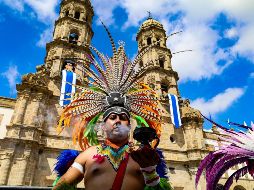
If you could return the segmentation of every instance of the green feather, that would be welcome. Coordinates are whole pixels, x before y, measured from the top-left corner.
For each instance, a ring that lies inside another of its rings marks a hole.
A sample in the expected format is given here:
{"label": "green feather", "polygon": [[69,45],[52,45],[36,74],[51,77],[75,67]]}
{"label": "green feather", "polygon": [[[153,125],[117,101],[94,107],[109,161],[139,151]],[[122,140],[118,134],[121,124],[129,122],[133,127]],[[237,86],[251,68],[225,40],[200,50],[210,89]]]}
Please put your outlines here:
{"label": "green feather", "polygon": [[128,93],[129,92],[134,92],[138,90],[139,89],[132,87],[134,88],[129,89]]}
{"label": "green feather", "polygon": [[147,123],[143,117],[135,115],[134,117],[136,121],[138,126],[136,127],[143,127],[141,126],[149,127],[148,123]]}
{"label": "green feather", "polygon": [[98,144],[98,139],[96,131],[94,129],[95,125],[102,113],[100,113],[96,115],[88,124],[84,133],[84,138],[85,136],[88,140],[90,145],[94,145]]}
{"label": "green feather", "polygon": [[105,91],[104,91],[100,88],[98,87],[93,86],[89,87],[90,89],[96,92],[100,92],[105,93]]}
{"label": "green feather", "polygon": [[172,188],[167,180],[168,179],[162,178],[160,178],[160,181],[158,185],[152,187],[150,186],[145,186],[144,190],[173,190],[173,188]]}

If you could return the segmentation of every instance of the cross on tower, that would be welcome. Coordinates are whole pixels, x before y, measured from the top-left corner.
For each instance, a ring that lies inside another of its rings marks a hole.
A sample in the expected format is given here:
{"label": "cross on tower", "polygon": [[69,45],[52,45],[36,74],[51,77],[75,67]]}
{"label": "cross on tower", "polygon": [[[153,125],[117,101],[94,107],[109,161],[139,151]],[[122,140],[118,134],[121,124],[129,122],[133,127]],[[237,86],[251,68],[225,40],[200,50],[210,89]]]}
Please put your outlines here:
{"label": "cross on tower", "polygon": [[147,11],[148,13],[148,19],[151,19],[152,17],[151,11]]}

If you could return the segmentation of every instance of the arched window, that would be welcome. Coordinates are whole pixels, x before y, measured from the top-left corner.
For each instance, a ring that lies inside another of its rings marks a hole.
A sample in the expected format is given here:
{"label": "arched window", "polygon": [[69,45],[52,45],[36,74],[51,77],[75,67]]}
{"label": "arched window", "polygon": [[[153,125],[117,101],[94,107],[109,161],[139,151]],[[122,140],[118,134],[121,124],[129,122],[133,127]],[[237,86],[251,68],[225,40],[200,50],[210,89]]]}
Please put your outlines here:
{"label": "arched window", "polygon": [[65,16],[69,16],[69,10],[68,9],[65,13]]}
{"label": "arched window", "polygon": [[167,84],[163,83],[161,83],[161,88],[162,96],[165,98],[169,97],[168,96],[168,89],[169,89]]}
{"label": "arched window", "polygon": [[69,39],[69,43],[77,44],[78,40],[79,37],[77,33],[73,32],[71,34],[70,32]]}
{"label": "arched window", "polygon": [[74,15],[75,20],[76,19],[79,19],[80,17],[80,12],[78,11],[76,11]]}
{"label": "arched window", "polygon": [[160,46],[160,38],[156,38],[156,45]]}
{"label": "arched window", "polygon": [[165,62],[164,58],[160,58],[159,60],[159,64],[161,68],[164,68],[164,62]]}
{"label": "arched window", "polygon": [[247,190],[245,188],[240,185],[236,185],[238,186],[235,186],[233,190]]}
{"label": "arched window", "polygon": [[152,41],[151,37],[148,37],[147,40],[147,45],[149,45],[153,42]]}

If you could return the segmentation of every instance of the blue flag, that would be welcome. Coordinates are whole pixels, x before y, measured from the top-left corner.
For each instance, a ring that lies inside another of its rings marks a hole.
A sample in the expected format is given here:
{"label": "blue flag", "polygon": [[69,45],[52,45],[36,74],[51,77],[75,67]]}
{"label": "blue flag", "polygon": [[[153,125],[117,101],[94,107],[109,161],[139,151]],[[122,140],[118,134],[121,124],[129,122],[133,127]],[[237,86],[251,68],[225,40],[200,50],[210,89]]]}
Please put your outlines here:
{"label": "blue flag", "polygon": [[60,103],[61,106],[65,106],[71,102],[71,97],[73,93],[75,93],[76,76],[77,75],[73,72],[65,70],[63,70],[62,73],[62,84],[61,88]]}
{"label": "blue flag", "polygon": [[182,125],[181,120],[179,108],[178,100],[177,96],[172,94],[168,94],[169,100],[170,110],[172,123],[174,124],[176,128],[178,128]]}

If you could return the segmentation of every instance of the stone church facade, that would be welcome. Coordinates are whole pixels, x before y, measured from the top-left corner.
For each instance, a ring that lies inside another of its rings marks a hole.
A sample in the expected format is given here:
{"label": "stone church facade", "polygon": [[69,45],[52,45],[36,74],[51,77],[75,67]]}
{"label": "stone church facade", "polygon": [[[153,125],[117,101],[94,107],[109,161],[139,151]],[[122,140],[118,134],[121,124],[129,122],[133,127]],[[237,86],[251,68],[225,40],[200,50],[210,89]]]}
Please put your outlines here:
{"label": "stone church facade", "polygon": [[[0,140],[0,185],[25,186],[51,186],[56,176],[52,172],[56,158],[60,151],[64,149],[79,149],[73,145],[71,140],[70,133],[68,130],[58,135],[55,129],[56,124],[62,109],[59,104],[61,76],[61,72],[64,67],[64,60],[70,58],[80,63],[85,64],[85,55],[91,53],[87,45],[90,43],[93,36],[92,25],[92,20],[94,13],[92,5],[89,0],[62,0],[59,18],[55,21],[55,27],[52,41],[46,45],[46,55],[44,64],[36,67],[36,73],[30,73],[23,76],[21,84],[16,85],[18,94],[16,100],[10,100],[7,98],[0,98],[0,109],[9,105],[8,109],[13,109],[13,113],[10,122],[6,127],[7,132],[4,138]],[[199,111],[192,108],[189,101],[181,98],[177,83],[179,79],[177,72],[172,69],[171,61],[172,55],[170,50],[166,45],[166,33],[161,23],[149,17],[140,27],[136,38],[139,52],[152,43],[160,40],[160,43],[153,47],[152,50],[146,53],[139,64],[142,65],[147,63],[159,65],[160,69],[148,72],[144,78],[144,82],[157,91],[161,98],[161,107],[164,111],[162,118],[162,122],[163,130],[161,138],[160,148],[163,149],[167,163],[171,182],[175,190],[195,190],[194,184],[195,174],[200,160],[221,143],[216,135],[220,133],[214,127],[211,133],[203,130],[203,120]],[[169,93],[174,94],[178,96],[182,123],[182,127],[178,129],[174,127],[171,121],[168,100],[166,95]],[[232,190],[252,190],[254,186],[254,182],[248,174],[232,185]],[[80,75],[86,75],[78,65],[74,72]],[[205,182],[203,176],[198,190],[205,190]],[[222,185],[233,170],[232,170],[221,179]]]}

